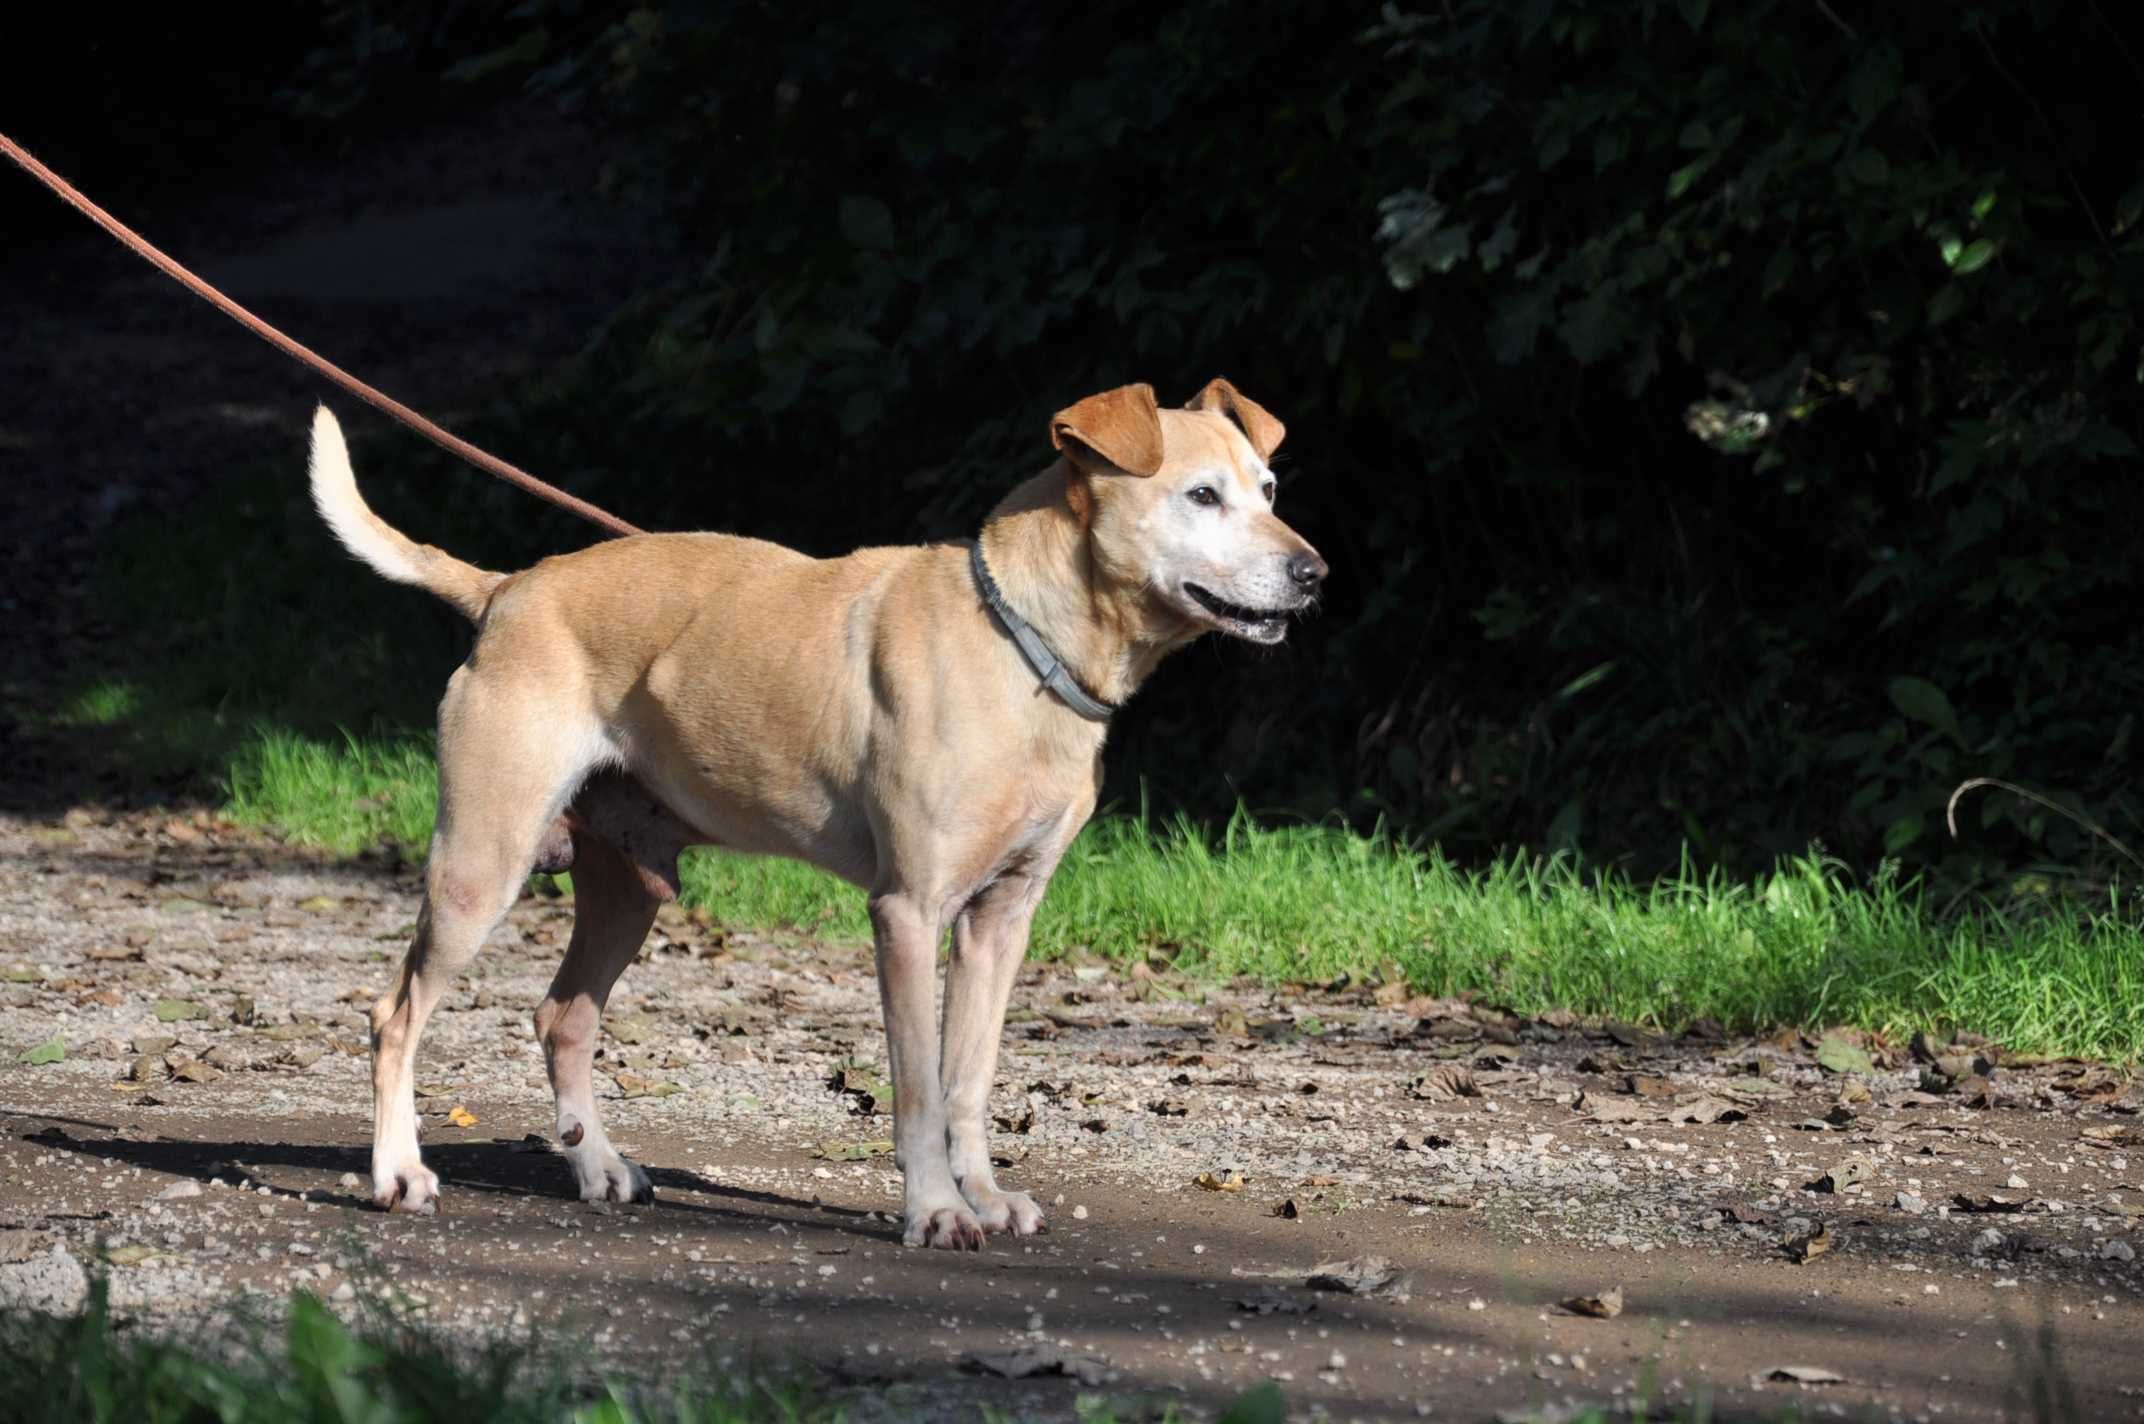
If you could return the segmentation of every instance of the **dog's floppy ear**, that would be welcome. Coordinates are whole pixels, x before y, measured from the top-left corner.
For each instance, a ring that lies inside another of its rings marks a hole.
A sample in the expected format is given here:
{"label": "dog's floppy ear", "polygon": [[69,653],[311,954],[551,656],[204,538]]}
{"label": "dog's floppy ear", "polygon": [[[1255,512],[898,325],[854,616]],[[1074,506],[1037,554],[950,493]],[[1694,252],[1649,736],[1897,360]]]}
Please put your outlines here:
{"label": "dog's floppy ear", "polygon": [[1261,406],[1241,394],[1227,379],[1216,377],[1187,405],[1186,409],[1218,412],[1232,420],[1244,433],[1261,460],[1269,460],[1285,438],[1286,426]]}
{"label": "dog's floppy ear", "polygon": [[1052,442],[1077,468],[1090,473],[1105,473],[1112,470],[1146,478],[1157,473],[1163,461],[1163,441],[1156,399],[1151,385],[1138,383],[1095,394],[1054,415],[1050,427]]}

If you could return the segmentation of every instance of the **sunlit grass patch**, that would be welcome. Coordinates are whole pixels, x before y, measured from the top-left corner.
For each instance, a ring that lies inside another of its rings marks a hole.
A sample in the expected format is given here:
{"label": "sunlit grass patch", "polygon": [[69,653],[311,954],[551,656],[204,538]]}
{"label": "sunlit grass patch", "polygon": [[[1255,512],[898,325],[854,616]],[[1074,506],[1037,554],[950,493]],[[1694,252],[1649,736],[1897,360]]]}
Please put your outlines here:
{"label": "sunlit grass patch", "polygon": [[[1737,1030],[1848,1024],[1902,1036],[1918,1028],[1977,1030],[2019,1050],[2132,1060],[2144,1055],[2144,935],[2114,903],[2015,913],[1979,905],[1938,913],[1915,885],[1885,874],[1861,881],[1821,855],[1798,856],[1749,881],[1696,871],[1641,884],[1564,859],[1510,857],[1477,870],[1454,865],[1433,848],[1330,825],[1263,825],[1241,813],[1220,829],[1107,815],[1088,827],[1065,858],[1037,917],[1032,946],[1037,957],[1157,958],[1194,975],[1302,982],[1398,978],[1419,992],[1474,995],[1531,1015],[1559,1008],[1671,1029],[1705,1017]],[[430,836],[437,768],[420,738],[349,738],[333,744],[272,732],[248,746],[230,776],[230,815],[347,852],[385,838],[420,856]],[[684,866],[685,899],[726,923],[840,940],[869,935],[862,892],[797,862],[697,852]]]}
{"label": "sunlit grass patch", "polygon": [[273,826],[299,841],[349,853],[386,839],[419,856],[429,841],[436,807],[438,779],[436,761],[426,739],[345,737],[338,745],[283,732],[266,730],[242,747],[227,776],[227,814],[239,822]]}

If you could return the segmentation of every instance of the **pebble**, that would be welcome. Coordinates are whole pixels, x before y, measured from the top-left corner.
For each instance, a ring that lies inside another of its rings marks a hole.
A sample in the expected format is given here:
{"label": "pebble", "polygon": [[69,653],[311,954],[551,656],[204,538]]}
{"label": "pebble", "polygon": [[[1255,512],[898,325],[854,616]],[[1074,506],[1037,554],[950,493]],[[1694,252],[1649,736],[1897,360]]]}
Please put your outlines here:
{"label": "pebble", "polygon": [[196,1198],[202,1195],[202,1189],[198,1182],[190,1180],[180,1180],[169,1185],[157,1194],[157,1200],[168,1201]]}

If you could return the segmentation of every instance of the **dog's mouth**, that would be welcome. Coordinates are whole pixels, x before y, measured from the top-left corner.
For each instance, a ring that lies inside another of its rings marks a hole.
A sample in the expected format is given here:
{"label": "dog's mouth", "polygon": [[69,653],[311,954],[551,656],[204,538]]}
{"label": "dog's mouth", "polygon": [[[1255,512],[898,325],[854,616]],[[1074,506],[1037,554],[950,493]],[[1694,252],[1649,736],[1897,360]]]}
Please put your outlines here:
{"label": "dog's mouth", "polygon": [[1221,631],[1255,642],[1276,644],[1285,637],[1287,619],[1293,609],[1260,609],[1228,602],[1198,584],[1186,582],[1183,586],[1186,594],[1211,616]]}

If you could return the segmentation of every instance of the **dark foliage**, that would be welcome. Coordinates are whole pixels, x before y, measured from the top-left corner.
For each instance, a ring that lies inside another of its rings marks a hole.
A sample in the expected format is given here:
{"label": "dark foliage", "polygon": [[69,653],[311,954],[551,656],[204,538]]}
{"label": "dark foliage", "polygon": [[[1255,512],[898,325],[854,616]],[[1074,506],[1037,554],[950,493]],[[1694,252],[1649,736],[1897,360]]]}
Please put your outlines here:
{"label": "dark foliage", "polygon": [[616,136],[608,186],[659,208],[691,258],[688,278],[648,292],[557,382],[519,407],[517,447],[644,524],[748,530],[816,549],[965,533],[1004,488],[1045,461],[1046,416],[1091,389],[1142,378],[1180,399],[1223,372],[1290,422],[1282,506],[1336,567],[1327,613],[1276,656],[1204,645],[1163,672],[1117,732],[1114,773],[1170,804],[1383,816],[1462,851],[1523,844],[1656,869],[1682,853],[1743,868],[1817,840],[1863,866],[1889,854],[1982,884],[2025,867],[2096,876],[2095,844],[2072,823],[2002,797],[1974,803],[1962,851],[1941,834],[1942,800],[1967,775],[2010,776],[2123,829],[2136,824],[2131,733],[2144,666],[2133,602],[2143,191],[2132,103],[2144,66],[2100,5],[2004,0],[1969,6],[1456,0],[1419,10],[1232,3],[1012,5],[962,12],[892,0],[828,9],[758,2],[611,10],[531,0],[507,15],[394,4],[342,6],[293,103],[348,118],[466,85],[527,88],[598,115]]}

